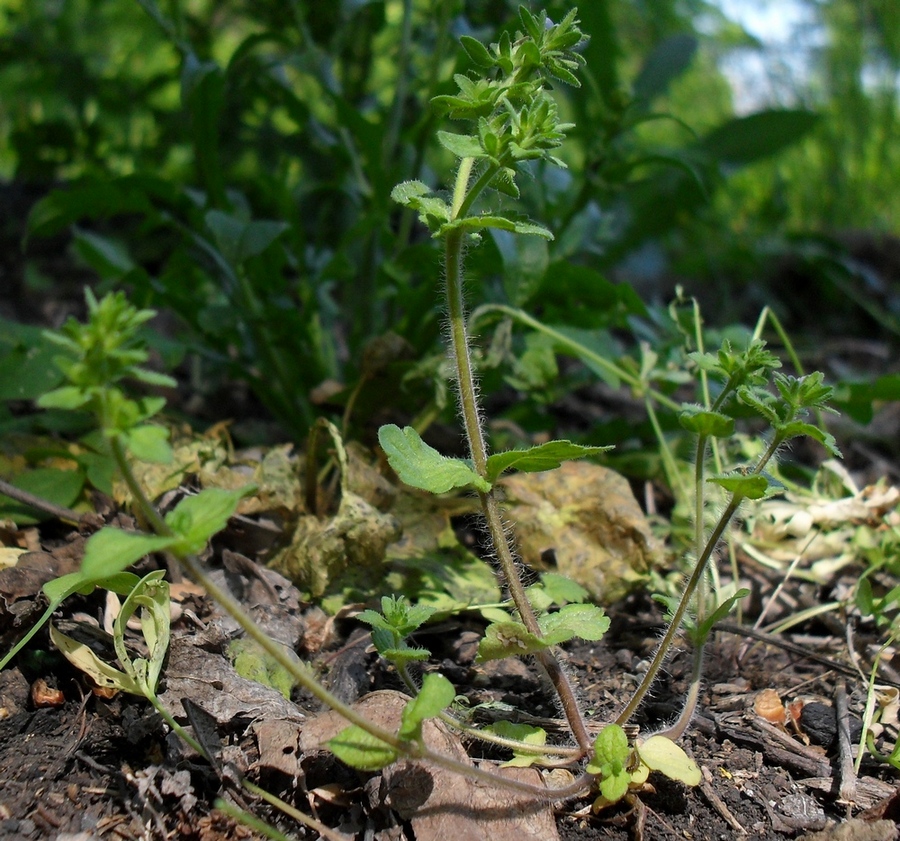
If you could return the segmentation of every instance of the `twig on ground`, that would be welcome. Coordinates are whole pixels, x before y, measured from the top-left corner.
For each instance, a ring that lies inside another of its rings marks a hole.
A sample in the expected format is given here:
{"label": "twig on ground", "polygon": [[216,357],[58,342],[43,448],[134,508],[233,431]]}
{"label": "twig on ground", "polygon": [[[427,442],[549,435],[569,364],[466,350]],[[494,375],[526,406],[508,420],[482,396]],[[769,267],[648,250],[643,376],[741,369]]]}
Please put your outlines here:
{"label": "twig on ground", "polygon": [[849,722],[849,703],[845,684],[839,683],[835,690],[835,709],[837,728],[838,756],[838,769],[840,785],[839,793],[840,801],[847,804],[848,818],[850,806],[856,801],[856,786],[857,780],[852,753]]}
{"label": "twig on ground", "polygon": [[16,487],[4,480],[0,479],[0,493],[16,501],[74,525],[79,525],[82,519],[82,514],[66,507],[56,505],[48,501]]}

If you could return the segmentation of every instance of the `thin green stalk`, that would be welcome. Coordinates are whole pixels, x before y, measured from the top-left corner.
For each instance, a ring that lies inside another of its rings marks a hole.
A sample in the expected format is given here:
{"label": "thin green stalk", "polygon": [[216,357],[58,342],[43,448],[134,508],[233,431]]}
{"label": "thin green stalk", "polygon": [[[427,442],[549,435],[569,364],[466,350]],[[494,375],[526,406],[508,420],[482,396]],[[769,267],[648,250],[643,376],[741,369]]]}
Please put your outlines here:
{"label": "thin green stalk", "polygon": [[699,645],[694,648],[693,656],[691,682],[678,719],[670,726],[658,734],[666,737],[676,742],[682,737],[690,722],[696,709],[699,698],[703,669],[703,646]]}
{"label": "thin green stalk", "polygon": [[626,724],[640,705],[656,678],[667,656],[675,637],[678,632],[690,601],[705,570],[706,565],[715,547],[721,538],[724,531],[741,502],[741,497],[733,497],[721,516],[693,570],[677,608],[649,667],[636,691],[625,707],[616,719],[615,723],[621,725]]}
{"label": "thin green stalk", "polygon": [[[672,619],[648,669],[634,694],[617,718],[615,723],[622,725],[628,722],[653,684],[667,656],[675,637],[678,632],[690,602],[705,571],[707,563],[725,530],[744,498],[743,496],[733,495],[708,539],[702,553],[698,558]],[[764,454],[750,473],[758,475],[772,458],[783,440],[776,435]]]}
{"label": "thin green stalk", "polygon": [[566,348],[577,357],[590,360],[591,363],[604,370],[612,376],[621,380],[637,392],[648,394],[659,404],[673,411],[681,411],[682,405],[659,391],[648,387],[642,379],[541,322],[520,309],[501,304],[487,304],[479,307],[473,312],[473,321],[477,321],[482,314],[493,312],[499,312],[553,339],[558,346]]}
{"label": "thin green stalk", "polygon": [[687,498],[688,490],[678,468],[677,463],[666,439],[651,399],[650,395],[645,395],[644,401],[647,414],[658,443],[666,474],[673,492],[680,493],[682,499]]}
{"label": "thin green stalk", "polygon": [[117,436],[112,436],[110,442],[113,456],[120,473],[126,484],[132,496],[137,514],[143,517],[152,530],[161,536],[172,536],[173,532],[159,514],[155,507],[146,496],[142,488],[136,480],[127,460],[124,449],[120,440]]}

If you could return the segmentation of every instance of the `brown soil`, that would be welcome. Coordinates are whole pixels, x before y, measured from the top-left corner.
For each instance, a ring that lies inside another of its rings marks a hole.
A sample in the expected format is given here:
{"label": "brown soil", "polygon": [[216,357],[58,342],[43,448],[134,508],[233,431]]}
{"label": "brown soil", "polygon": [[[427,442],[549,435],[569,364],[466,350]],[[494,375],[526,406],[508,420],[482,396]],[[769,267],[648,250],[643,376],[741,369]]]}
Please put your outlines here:
{"label": "brown soil", "polygon": [[[124,695],[105,700],[92,694],[84,678],[57,655],[38,655],[46,643],[37,642],[17,666],[0,674],[0,801],[0,838],[215,838],[257,836],[212,807],[217,795],[239,800],[299,839],[318,836],[245,799],[229,782],[228,763],[245,770],[272,791],[352,838],[416,839],[412,825],[372,799],[373,775],[352,772],[323,753],[296,753],[293,738],[306,726],[286,723],[285,761],[271,759],[271,734],[261,737],[258,719],[285,723],[279,710],[236,714],[218,710],[213,739],[228,761],[215,770],[183,748],[146,703]],[[733,633],[718,633],[708,655],[706,682],[700,708],[682,744],[703,768],[703,783],[693,790],[655,775],[650,788],[631,804],[593,814],[589,799],[556,805],[556,822],[562,839],[699,838],[782,839],[809,833],[892,798],[894,771],[866,760],[858,781],[845,778],[834,742],[834,716],[823,735],[813,727],[777,728],[761,720],[752,707],[760,690],[773,689],[784,699],[821,700],[830,711],[841,686],[849,693],[851,730],[864,702],[864,683],[798,654]],[[611,612],[613,627],[603,642],[571,647],[564,657],[582,700],[596,722],[610,721],[656,642],[659,621],[650,604],[634,598]],[[471,645],[479,624],[454,621],[421,635],[420,641],[436,653],[434,665],[474,702],[499,700],[552,722],[558,715],[551,697],[534,672],[513,661],[474,666]],[[333,687],[349,702],[369,691],[400,686],[394,674],[377,661],[360,626],[351,620],[332,625],[330,639],[315,659]],[[677,715],[691,666],[687,651],[674,655],[663,683],[641,713],[642,733],[650,732]],[[211,649],[225,638],[197,631],[197,623],[209,630],[218,620],[209,603],[195,596],[193,611],[174,625],[174,638]],[[806,629],[802,646],[843,664],[842,641],[820,628],[817,635]],[[58,706],[36,707],[33,695],[39,677],[66,696]],[[320,611],[298,608],[296,617],[308,634],[324,639]],[[65,613],[97,614],[100,602],[95,597],[67,606]],[[174,643],[168,670],[179,673],[183,648]],[[308,700],[297,694],[293,699],[311,719],[318,709]],[[841,803],[841,785],[855,785],[854,803]]]}

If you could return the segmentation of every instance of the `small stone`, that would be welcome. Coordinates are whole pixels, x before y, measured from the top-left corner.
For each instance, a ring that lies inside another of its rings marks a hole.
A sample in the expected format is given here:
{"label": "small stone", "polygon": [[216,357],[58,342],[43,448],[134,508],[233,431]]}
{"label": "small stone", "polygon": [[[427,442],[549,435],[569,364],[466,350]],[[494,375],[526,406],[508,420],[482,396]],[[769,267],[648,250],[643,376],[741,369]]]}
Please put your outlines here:
{"label": "small stone", "polygon": [[800,724],[802,729],[807,735],[812,743],[827,748],[833,743],[837,731],[836,716],[833,708],[819,702],[811,702],[804,705],[800,717]]}

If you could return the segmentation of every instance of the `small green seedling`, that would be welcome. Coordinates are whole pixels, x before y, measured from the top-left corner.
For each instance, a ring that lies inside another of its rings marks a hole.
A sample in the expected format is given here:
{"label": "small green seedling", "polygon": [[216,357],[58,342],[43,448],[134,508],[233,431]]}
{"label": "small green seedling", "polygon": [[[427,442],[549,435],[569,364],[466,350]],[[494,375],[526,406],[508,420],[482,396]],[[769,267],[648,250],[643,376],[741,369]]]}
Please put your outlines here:
{"label": "small green seedling", "polygon": [[594,802],[594,810],[598,811],[623,799],[630,789],[638,789],[645,783],[652,770],[690,786],[697,786],[701,779],[700,767],[671,739],[661,735],[654,735],[643,741],[637,738],[631,746],[623,728],[615,723],[602,728],[595,741],[593,757],[586,767],[587,772],[598,776],[600,795]]}

